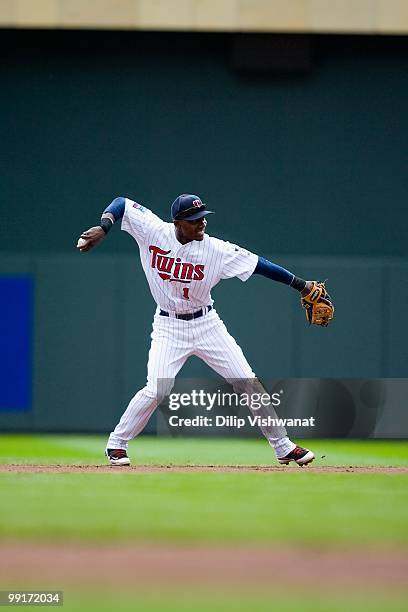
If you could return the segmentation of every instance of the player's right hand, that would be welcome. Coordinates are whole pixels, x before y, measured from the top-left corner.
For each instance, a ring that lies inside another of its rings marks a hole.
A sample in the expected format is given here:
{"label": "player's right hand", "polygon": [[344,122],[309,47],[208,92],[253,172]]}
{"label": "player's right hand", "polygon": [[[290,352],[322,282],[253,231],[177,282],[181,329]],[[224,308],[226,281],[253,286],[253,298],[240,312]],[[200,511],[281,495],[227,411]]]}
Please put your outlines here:
{"label": "player's right hand", "polygon": [[94,247],[105,238],[106,235],[104,231],[101,226],[94,226],[85,231],[81,234],[78,242],[77,247],[82,253],[88,251]]}

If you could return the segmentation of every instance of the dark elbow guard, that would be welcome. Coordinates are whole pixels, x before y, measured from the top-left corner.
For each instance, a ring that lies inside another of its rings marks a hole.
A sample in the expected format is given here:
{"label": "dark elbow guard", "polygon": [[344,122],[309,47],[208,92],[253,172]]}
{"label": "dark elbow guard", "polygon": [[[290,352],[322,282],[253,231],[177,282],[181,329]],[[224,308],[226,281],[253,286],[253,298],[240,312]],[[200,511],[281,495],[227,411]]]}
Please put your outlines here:
{"label": "dark elbow guard", "polygon": [[103,212],[106,213],[110,213],[114,217],[116,221],[124,216],[125,208],[125,198],[123,197],[116,197],[111,203]]}

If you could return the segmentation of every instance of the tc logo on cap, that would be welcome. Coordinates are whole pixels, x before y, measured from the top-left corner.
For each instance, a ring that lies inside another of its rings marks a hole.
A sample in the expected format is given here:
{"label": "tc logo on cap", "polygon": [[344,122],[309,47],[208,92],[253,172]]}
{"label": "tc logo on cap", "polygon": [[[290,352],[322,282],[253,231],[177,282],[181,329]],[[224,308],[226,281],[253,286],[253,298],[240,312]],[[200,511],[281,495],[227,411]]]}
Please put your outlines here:
{"label": "tc logo on cap", "polygon": [[182,194],[176,198],[171,207],[171,212],[173,220],[197,220],[213,212],[206,210],[206,207],[199,196],[195,194]]}

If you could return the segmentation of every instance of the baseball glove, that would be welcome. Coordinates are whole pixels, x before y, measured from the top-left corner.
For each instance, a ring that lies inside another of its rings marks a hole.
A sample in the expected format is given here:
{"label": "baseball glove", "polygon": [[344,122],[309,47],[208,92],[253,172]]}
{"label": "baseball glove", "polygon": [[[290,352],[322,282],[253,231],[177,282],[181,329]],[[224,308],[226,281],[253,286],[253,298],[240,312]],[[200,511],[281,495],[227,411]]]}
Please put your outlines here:
{"label": "baseball glove", "polygon": [[307,321],[311,324],[322,326],[328,326],[329,322],[333,319],[334,313],[334,307],[331,298],[327,292],[325,286],[325,282],[312,281],[312,287],[307,294],[301,297],[301,305],[305,308]]}

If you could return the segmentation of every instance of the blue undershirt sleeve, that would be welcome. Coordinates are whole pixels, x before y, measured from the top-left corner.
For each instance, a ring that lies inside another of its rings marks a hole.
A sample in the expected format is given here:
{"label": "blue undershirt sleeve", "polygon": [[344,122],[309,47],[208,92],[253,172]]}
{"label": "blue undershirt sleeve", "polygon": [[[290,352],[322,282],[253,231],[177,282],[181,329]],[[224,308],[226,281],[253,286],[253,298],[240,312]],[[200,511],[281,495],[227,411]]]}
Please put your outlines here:
{"label": "blue undershirt sleeve", "polygon": [[284,268],[278,265],[271,262],[263,257],[258,257],[258,263],[254,271],[254,274],[259,274],[268,278],[275,281],[290,285],[295,277],[295,275]]}
{"label": "blue undershirt sleeve", "polygon": [[125,208],[125,198],[123,197],[116,197],[111,203],[103,212],[105,213],[109,213],[113,215],[116,221],[124,216]]}

